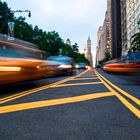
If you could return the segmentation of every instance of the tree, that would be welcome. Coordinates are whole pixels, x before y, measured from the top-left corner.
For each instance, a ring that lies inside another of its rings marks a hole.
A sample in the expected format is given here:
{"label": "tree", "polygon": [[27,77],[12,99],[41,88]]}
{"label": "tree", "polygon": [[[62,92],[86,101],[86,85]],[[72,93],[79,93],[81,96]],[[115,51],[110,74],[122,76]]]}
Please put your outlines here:
{"label": "tree", "polygon": [[66,55],[70,57],[73,57],[73,50],[71,46],[67,44],[64,43],[62,46],[62,55]]}
{"label": "tree", "polygon": [[46,49],[51,55],[58,55],[59,54],[59,50],[61,49],[63,45],[63,41],[57,32],[53,31],[52,32],[48,32],[46,35],[46,43],[47,43],[45,47],[44,45],[44,51],[46,47]]}
{"label": "tree", "polygon": [[107,52],[105,52],[103,61],[106,62],[110,60],[111,58],[111,56],[108,50]]}
{"label": "tree", "polygon": [[76,57],[75,58],[75,62],[77,63],[82,62],[88,64],[86,65],[90,65],[90,63],[88,59],[86,59],[85,54],[83,54],[77,53]]}
{"label": "tree", "polygon": [[8,24],[6,24],[10,21],[14,21],[14,15],[11,11],[9,7],[8,9],[8,6],[6,2],[1,2],[0,0],[0,17],[1,15],[0,22],[0,33],[5,34],[9,33],[8,32]]}
{"label": "tree", "polygon": [[134,51],[140,50],[140,32],[139,32],[135,34],[131,37],[131,50]]}
{"label": "tree", "polygon": [[20,16],[19,18],[15,18],[15,37],[19,39],[21,39],[29,42],[33,42],[33,29],[32,25],[29,25],[29,24],[25,22],[25,18]]}
{"label": "tree", "polygon": [[72,49],[74,53],[78,53],[79,51],[79,47],[77,43],[76,42],[73,46],[72,44]]}

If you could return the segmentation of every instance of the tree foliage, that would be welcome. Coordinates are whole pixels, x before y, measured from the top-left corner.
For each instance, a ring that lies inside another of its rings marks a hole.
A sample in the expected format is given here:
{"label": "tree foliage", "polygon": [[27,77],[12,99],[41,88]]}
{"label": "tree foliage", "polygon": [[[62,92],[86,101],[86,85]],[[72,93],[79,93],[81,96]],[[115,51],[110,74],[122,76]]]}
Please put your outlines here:
{"label": "tree foliage", "polygon": [[0,17],[1,15],[0,20],[0,33],[5,34],[9,33],[8,32],[8,26],[7,22],[12,21],[14,21],[14,15],[11,11],[6,2],[0,2]]}
{"label": "tree foliage", "polygon": [[16,38],[30,42],[36,44],[40,49],[45,51],[50,55],[58,55],[60,54],[60,50],[62,50],[62,55],[66,55],[73,58],[77,62],[82,62],[89,63],[89,61],[85,58],[84,54],[80,54],[79,51],[79,47],[77,43],[71,46],[67,45],[59,35],[58,32],[54,31],[44,31],[37,26],[34,27],[26,22],[24,17],[21,16],[17,18],[13,16],[15,15],[14,14],[8,6],[6,2],[0,2],[0,16],[3,18],[0,18],[0,33],[5,34],[9,33],[8,32],[8,29],[7,22],[12,21],[10,22],[15,22],[14,34],[15,38]]}

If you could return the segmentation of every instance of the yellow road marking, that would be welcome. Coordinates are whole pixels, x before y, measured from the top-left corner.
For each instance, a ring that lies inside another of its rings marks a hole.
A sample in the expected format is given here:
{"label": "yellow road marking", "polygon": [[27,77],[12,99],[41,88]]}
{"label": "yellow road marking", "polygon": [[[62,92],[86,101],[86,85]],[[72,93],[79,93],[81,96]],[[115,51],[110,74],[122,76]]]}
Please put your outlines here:
{"label": "yellow road marking", "polygon": [[4,98],[0,99],[0,104],[2,104],[16,99],[29,95],[34,93],[37,92],[50,88],[50,87],[58,85],[73,79],[77,77],[83,75],[81,74],[85,74],[88,70],[84,71],[84,72],[72,77],[68,78],[65,79],[54,83],[50,84],[46,86],[44,86],[30,90],[18,93]]}
{"label": "yellow road marking", "polygon": [[[113,89],[102,79],[98,73],[97,71],[96,73],[98,77],[109,90],[114,94],[115,94],[116,98],[117,96],[118,98],[130,111],[134,114],[136,115],[134,116],[137,116],[140,120],[140,110],[135,107],[122,96],[119,94]],[[102,75],[102,77],[103,77],[103,76]]]}
{"label": "yellow road marking", "polygon": [[67,84],[55,85],[50,88],[53,88],[56,87],[54,88],[58,87],[62,87],[75,86],[85,85],[89,85],[102,84],[102,82],[90,82],[86,83],[81,83]]}
{"label": "yellow road marking", "polygon": [[97,72],[103,79],[113,87],[124,95],[126,96],[137,104],[140,105],[140,100],[126,92],[112,83],[109,81],[107,79]]}
{"label": "yellow road marking", "polygon": [[25,103],[13,105],[6,106],[0,107],[0,114],[2,114],[7,113],[20,111],[32,109],[44,107],[54,106],[58,105],[67,104],[81,102],[95,99],[100,98],[111,96],[113,96],[115,95],[111,92],[103,92],[105,93],[101,93],[91,94],[79,96],[66,98],[58,99],[49,100],[43,101],[33,102],[29,103]]}
{"label": "yellow road marking", "polygon": [[72,80],[91,80],[89,79],[93,80],[91,79],[95,80],[93,79],[98,79],[98,77],[93,77],[95,78],[77,78]]}

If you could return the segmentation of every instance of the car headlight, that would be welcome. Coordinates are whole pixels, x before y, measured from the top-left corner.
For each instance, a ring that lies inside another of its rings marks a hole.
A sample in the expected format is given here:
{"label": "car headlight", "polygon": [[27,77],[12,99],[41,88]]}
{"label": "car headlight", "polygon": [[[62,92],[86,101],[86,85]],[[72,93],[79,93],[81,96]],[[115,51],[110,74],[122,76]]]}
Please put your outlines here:
{"label": "car headlight", "polygon": [[79,65],[76,65],[75,68],[79,68]]}
{"label": "car headlight", "polygon": [[63,64],[59,66],[57,67],[59,68],[72,68],[72,65],[69,65]]}
{"label": "car headlight", "polygon": [[16,72],[14,71],[18,72],[16,71],[21,71],[21,67],[14,67],[4,66],[0,66],[0,71],[1,71],[5,72],[3,71],[11,72]]}

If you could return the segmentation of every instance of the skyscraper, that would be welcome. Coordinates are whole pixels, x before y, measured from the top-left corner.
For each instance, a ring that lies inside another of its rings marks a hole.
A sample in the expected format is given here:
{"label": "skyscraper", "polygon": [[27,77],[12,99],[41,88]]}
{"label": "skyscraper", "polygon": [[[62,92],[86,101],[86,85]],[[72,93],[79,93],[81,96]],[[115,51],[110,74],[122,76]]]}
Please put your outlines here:
{"label": "skyscraper", "polygon": [[121,38],[121,9],[120,0],[111,0],[111,48],[112,54],[111,52],[112,58],[117,58],[121,56],[122,49]]}
{"label": "skyscraper", "polygon": [[91,68],[92,66],[93,68],[93,59],[91,51],[91,43],[90,36],[87,41],[86,52],[85,57],[89,60]]}
{"label": "skyscraper", "polygon": [[122,54],[123,56],[126,52],[127,48],[127,3],[126,5],[127,0],[120,0],[121,8],[121,32],[122,46]]}
{"label": "skyscraper", "polygon": [[102,42],[103,38],[102,40],[103,30],[103,26],[101,26],[98,28],[97,37],[97,42],[96,55],[96,64],[100,63],[98,62],[102,60],[103,60],[102,49],[103,43]]}

